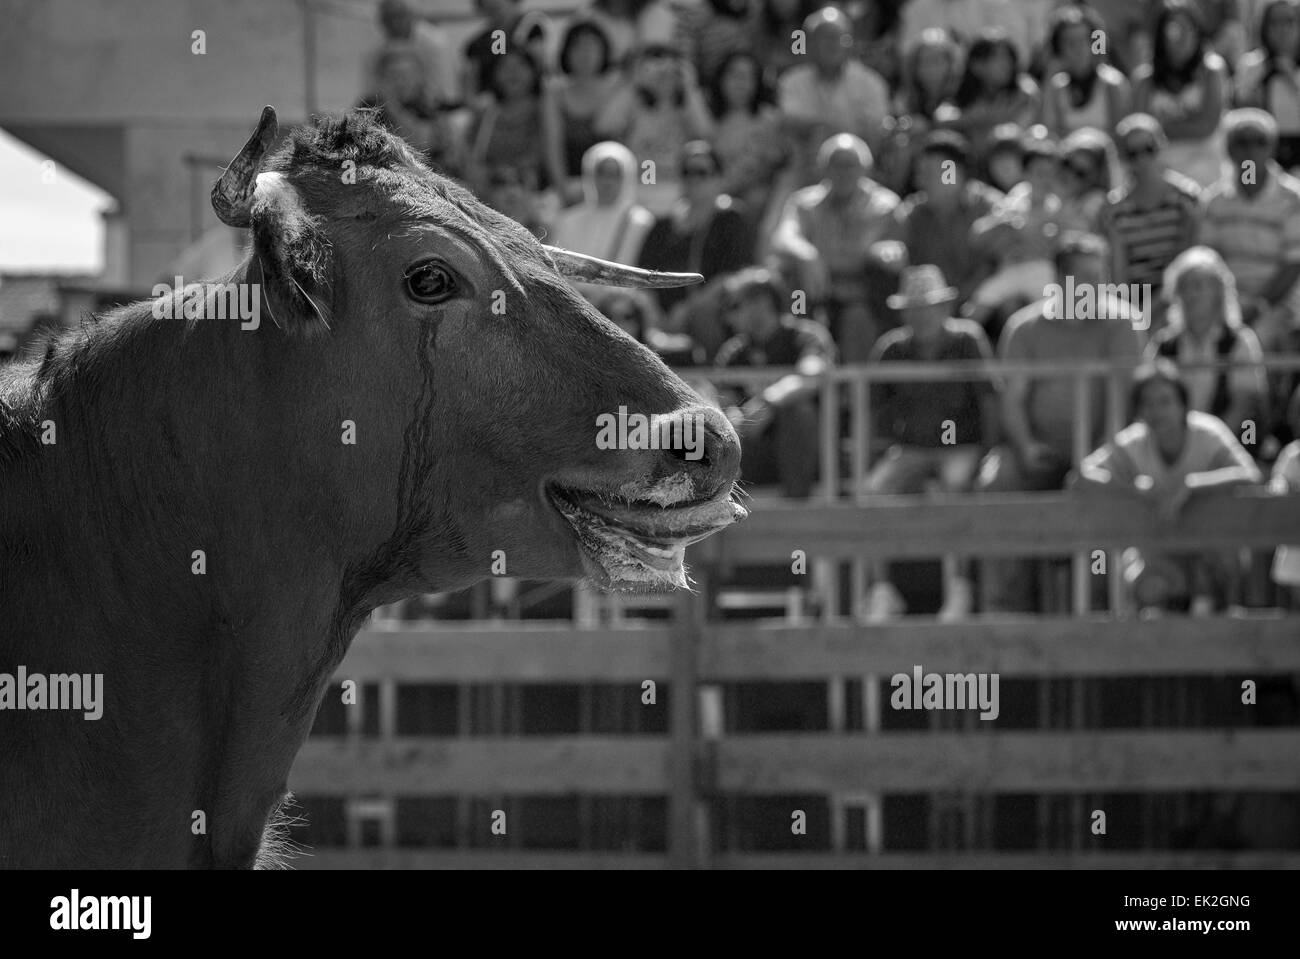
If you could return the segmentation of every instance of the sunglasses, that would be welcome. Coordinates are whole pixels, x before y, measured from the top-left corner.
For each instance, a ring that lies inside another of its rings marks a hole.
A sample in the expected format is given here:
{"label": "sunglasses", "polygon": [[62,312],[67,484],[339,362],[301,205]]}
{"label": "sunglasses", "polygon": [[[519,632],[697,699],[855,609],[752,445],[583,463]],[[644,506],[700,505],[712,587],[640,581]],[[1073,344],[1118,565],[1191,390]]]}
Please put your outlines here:
{"label": "sunglasses", "polygon": [[704,179],[713,176],[713,172],[711,168],[693,167],[687,167],[683,172],[683,179]]}
{"label": "sunglasses", "polygon": [[1070,162],[1062,163],[1062,170],[1070,173],[1082,179],[1086,179],[1095,175],[1095,169],[1090,165]]}
{"label": "sunglasses", "polygon": [[1241,147],[1264,147],[1268,146],[1270,141],[1266,137],[1258,135],[1247,134],[1232,137],[1229,144]]}
{"label": "sunglasses", "polygon": [[1125,146],[1124,151],[1124,156],[1129,159],[1135,159],[1146,156],[1153,156],[1159,151],[1155,143],[1145,142]]}

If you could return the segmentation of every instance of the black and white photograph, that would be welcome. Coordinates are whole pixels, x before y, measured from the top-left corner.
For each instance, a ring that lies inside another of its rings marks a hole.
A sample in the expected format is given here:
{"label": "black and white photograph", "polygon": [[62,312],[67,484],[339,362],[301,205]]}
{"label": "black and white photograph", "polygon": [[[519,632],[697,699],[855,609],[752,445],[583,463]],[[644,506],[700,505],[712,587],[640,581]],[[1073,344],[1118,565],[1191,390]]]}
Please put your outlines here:
{"label": "black and white photograph", "polygon": [[[1051,895],[1059,936],[1240,949],[1269,934],[1270,877],[1300,868],[1300,0],[0,0],[0,891],[0,926],[68,942],[187,941],[180,898],[199,888],[231,910],[413,894],[381,874],[519,872],[519,895],[539,903],[541,872],[616,873],[716,873],[709,895],[741,895],[742,872],[868,871],[845,887],[883,910],[920,908],[928,880],[985,903],[1010,943]],[[278,870],[281,876],[200,881],[161,871]]]}

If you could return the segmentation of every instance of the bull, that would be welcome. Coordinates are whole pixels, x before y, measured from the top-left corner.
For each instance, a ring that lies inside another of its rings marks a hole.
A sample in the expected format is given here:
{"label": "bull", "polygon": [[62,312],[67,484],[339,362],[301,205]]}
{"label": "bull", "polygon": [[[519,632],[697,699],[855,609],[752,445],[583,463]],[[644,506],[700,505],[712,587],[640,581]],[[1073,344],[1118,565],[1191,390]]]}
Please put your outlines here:
{"label": "bull", "polygon": [[[127,306],[52,341],[44,356],[0,370],[0,672],[102,677],[102,716],[46,708],[24,689],[0,704],[0,865],[8,867],[253,867],[328,682],[372,609],[423,592],[459,589],[483,579],[500,557],[513,577],[590,579],[609,589],[683,586],[683,547],[744,515],[732,497],[741,451],[733,428],[652,354],[590,308],[565,278],[624,285],[679,285],[699,277],[634,270],[550,248],[424,165],[405,144],[360,112],[295,129],[278,151],[275,112],[267,107],[256,130],[213,188],[212,205],[223,223],[251,229],[250,256],[221,283],[254,287],[265,321],[259,325],[167,313],[148,301]],[[690,417],[703,439],[695,456],[661,446],[611,449],[594,442],[597,421],[623,406],[666,428]]]}

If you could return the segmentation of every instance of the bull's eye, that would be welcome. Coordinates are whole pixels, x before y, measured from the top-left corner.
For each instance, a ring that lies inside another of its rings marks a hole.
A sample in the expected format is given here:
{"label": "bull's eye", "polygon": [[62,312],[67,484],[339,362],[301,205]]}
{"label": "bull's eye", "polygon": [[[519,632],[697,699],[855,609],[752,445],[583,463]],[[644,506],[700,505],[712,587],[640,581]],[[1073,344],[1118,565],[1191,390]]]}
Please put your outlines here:
{"label": "bull's eye", "polygon": [[454,296],[457,291],[455,275],[437,259],[418,263],[408,268],[405,274],[407,295],[417,302],[425,304],[436,304],[444,302]]}

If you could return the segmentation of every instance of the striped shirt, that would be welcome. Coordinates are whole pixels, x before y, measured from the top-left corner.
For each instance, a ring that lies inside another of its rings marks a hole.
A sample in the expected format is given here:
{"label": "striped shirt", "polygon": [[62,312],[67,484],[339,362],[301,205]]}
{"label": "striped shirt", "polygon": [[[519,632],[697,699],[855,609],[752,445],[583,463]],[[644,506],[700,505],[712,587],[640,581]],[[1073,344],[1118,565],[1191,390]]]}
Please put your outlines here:
{"label": "striped shirt", "polygon": [[1117,260],[1125,268],[1119,279],[1128,283],[1150,283],[1155,291],[1160,289],[1164,271],[1176,256],[1194,243],[1200,212],[1198,204],[1199,188],[1195,182],[1171,169],[1163,174],[1165,188],[1154,203],[1140,202],[1129,187],[1116,191],[1101,213],[1101,228],[1111,244]]}
{"label": "striped shirt", "polygon": [[[1212,185],[1202,194],[1203,220],[1201,241],[1221,254],[1236,278],[1239,292],[1244,296],[1260,296],[1270,279],[1281,264],[1300,262],[1300,182],[1270,161],[1268,182],[1252,198],[1239,191],[1235,172]],[[1294,287],[1286,301],[1296,302],[1297,291]]]}

